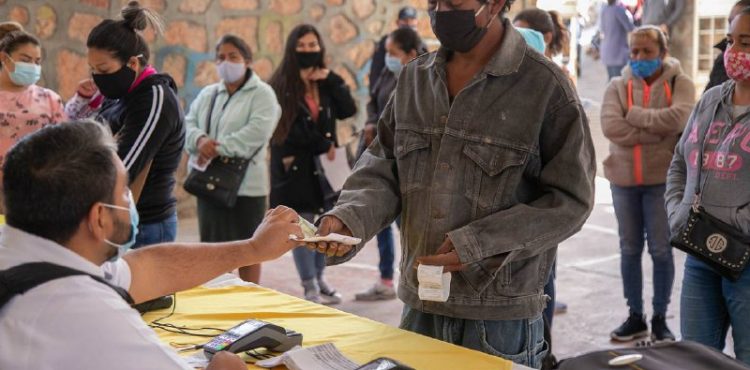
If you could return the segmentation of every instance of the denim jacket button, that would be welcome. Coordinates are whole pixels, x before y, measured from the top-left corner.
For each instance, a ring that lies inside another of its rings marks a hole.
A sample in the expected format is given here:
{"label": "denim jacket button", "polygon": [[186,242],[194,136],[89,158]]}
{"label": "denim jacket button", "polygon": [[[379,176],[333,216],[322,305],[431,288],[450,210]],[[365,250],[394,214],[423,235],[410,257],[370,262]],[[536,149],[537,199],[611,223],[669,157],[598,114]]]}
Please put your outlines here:
{"label": "denim jacket button", "polygon": [[452,168],[451,167],[448,163],[441,163],[440,165],[440,169],[443,171],[448,171]]}
{"label": "denim jacket button", "polygon": [[440,122],[443,124],[447,124],[448,120],[448,117],[444,115],[440,117]]}

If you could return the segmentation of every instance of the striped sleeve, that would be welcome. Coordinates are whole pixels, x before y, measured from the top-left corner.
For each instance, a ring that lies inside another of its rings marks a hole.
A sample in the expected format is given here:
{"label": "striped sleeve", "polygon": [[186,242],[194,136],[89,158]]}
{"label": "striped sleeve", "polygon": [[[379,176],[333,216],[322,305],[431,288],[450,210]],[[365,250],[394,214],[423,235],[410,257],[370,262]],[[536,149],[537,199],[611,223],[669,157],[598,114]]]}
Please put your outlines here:
{"label": "striped sleeve", "polygon": [[170,120],[179,118],[170,116],[172,110],[165,106],[165,87],[161,85],[153,85],[149,94],[143,94],[128,105],[120,131],[116,135],[118,139],[118,153],[130,175],[132,181],[154,157],[162,146],[172,127]]}

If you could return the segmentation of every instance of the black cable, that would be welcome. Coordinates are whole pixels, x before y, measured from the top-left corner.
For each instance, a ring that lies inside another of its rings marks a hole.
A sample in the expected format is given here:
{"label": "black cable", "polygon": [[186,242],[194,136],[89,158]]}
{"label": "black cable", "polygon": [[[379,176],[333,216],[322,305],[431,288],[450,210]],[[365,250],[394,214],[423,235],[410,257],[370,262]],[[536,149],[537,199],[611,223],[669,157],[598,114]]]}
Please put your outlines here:
{"label": "black cable", "polygon": [[171,317],[175,314],[177,299],[177,295],[173,294],[173,302],[170,313],[164,316],[154,320],[149,323],[148,326],[154,329],[159,329],[167,332],[199,337],[208,337],[212,338],[217,336],[217,334],[209,334],[195,333],[193,332],[208,331],[216,331],[222,333],[226,331],[226,329],[206,327],[200,328],[192,328],[185,326],[180,326],[173,324],[160,322]]}

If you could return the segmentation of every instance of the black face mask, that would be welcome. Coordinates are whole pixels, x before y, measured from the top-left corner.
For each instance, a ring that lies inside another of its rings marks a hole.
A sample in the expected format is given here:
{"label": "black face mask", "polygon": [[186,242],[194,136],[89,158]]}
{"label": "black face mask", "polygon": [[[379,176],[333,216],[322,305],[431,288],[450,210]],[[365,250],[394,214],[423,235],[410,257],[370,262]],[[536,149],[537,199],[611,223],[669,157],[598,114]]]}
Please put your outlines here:
{"label": "black face mask", "polygon": [[122,68],[115,72],[108,74],[93,74],[93,79],[101,94],[107,98],[112,99],[119,99],[126,95],[134,82],[136,77],[136,72],[132,69],[124,65]]}
{"label": "black face mask", "polygon": [[297,61],[301,69],[304,69],[319,66],[322,57],[322,53],[318,51],[319,52],[296,52]]}
{"label": "black face mask", "polygon": [[485,35],[489,26],[494,18],[489,21],[486,27],[478,27],[475,20],[476,16],[484,10],[487,5],[483,5],[477,12],[470,10],[455,10],[443,11],[431,10],[429,13],[431,20],[431,24],[433,31],[442,45],[446,49],[458,52],[465,53],[473,49],[482,39]]}

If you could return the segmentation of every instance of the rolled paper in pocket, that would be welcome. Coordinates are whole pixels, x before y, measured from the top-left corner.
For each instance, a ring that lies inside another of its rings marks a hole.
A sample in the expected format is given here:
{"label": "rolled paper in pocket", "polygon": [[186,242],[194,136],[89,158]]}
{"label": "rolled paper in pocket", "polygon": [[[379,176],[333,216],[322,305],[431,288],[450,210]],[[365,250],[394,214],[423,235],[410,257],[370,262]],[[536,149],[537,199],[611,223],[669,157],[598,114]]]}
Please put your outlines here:
{"label": "rolled paper in pocket", "polygon": [[426,301],[445,302],[448,300],[450,292],[451,274],[443,272],[444,268],[443,266],[433,266],[421,264],[418,267],[418,281],[419,285],[418,290],[419,299]]}

